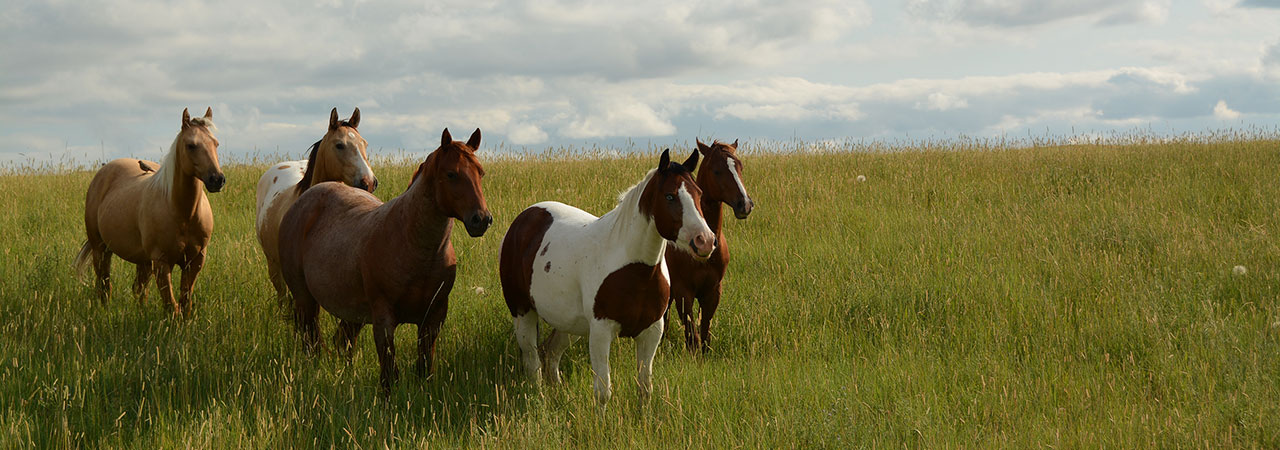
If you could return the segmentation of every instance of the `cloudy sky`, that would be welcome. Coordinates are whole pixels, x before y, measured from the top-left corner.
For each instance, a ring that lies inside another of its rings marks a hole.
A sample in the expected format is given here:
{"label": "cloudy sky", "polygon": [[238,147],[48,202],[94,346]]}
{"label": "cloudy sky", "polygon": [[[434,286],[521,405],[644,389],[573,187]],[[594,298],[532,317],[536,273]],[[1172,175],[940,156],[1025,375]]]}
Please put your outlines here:
{"label": "cloudy sky", "polygon": [[158,158],[177,132],[181,110],[213,107],[224,155],[274,154],[297,157],[324,132],[330,108],[337,107],[345,118],[356,105],[362,109],[361,130],[375,155],[430,150],[446,125],[459,135],[481,127],[486,147],[517,151],[566,146],[642,147],[688,143],[693,137],[755,140],[902,139],[1079,134],[1142,129],[1164,134],[1256,126],[1273,129],[1280,117],[1280,0],[790,0],[666,1],[644,2],[535,0],[373,1],[9,0],[0,12],[0,162],[132,156]]}

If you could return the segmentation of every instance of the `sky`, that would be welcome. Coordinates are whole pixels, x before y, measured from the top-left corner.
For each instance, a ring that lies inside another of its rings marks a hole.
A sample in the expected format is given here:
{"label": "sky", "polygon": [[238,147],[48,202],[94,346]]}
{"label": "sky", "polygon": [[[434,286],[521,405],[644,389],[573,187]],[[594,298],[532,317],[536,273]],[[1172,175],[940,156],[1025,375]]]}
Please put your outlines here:
{"label": "sky", "polygon": [[0,12],[0,162],[95,161],[125,156],[159,159],[177,134],[183,107],[197,114],[212,106],[222,158],[273,155],[293,159],[324,134],[332,107],[345,117],[359,106],[371,156],[431,151],[445,126],[457,137],[482,129],[482,149],[521,152],[565,147],[626,149],[689,144],[694,138],[752,142],[933,139],[1042,135],[1090,135],[1139,130],[1160,135],[1225,129],[1276,128],[1280,114],[1280,0],[1012,0],[560,1],[556,0],[376,1],[9,0]]}

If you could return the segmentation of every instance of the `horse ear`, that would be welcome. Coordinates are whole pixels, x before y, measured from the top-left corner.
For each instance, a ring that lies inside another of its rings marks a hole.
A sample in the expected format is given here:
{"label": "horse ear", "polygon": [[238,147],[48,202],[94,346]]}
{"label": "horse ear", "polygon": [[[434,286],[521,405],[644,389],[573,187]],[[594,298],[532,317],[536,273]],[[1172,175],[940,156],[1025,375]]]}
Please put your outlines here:
{"label": "horse ear", "polygon": [[479,128],[477,128],[470,137],[466,145],[473,150],[477,150],[481,142],[481,132]]}
{"label": "horse ear", "polygon": [[190,117],[188,109],[184,108],[182,116],[182,123],[181,127],[185,130],[189,127]]}
{"label": "horse ear", "polygon": [[699,151],[695,150],[682,164],[687,171],[692,172],[696,169],[700,155]]}
{"label": "horse ear", "polygon": [[446,127],[442,134],[441,143],[441,147],[447,146],[447,145],[451,144],[453,140],[449,131]]}
{"label": "horse ear", "polygon": [[704,153],[704,154],[710,151],[710,147],[700,141],[700,139],[696,138],[695,139],[696,145],[698,151]]}
{"label": "horse ear", "polygon": [[735,140],[730,146],[734,148],[736,150],[738,147],[738,139],[735,139]]}
{"label": "horse ear", "polygon": [[335,106],[331,111],[329,126],[329,130],[333,130],[337,128],[338,120],[339,120],[338,113]]}
{"label": "horse ear", "polygon": [[670,162],[669,149],[665,149],[661,155],[660,160],[658,166],[658,170],[661,171],[666,169]]}
{"label": "horse ear", "polygon": [[204,114],[204,118],[210,121],[212,120],[212,112],[211,107],[207,107],[206,113]]}
{"label": "horse ear", "polygon": [[358,107],[356,107],[353,112],[349,120],[350,126],[353,128],[357,128],[360,121],[360,111]]}

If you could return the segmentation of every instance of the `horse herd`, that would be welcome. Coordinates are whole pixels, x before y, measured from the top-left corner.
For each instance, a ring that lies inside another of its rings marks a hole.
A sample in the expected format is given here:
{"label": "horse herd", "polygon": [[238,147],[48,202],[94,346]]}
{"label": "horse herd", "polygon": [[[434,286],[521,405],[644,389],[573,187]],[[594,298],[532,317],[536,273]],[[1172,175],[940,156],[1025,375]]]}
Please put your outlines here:
{"label": "horse herd", "polygon": [[[499,277],[527,375],[536,383],[558,383],[560,355],[577,336],[588,336],[596,400],[603,406],[611,396],[609,349],[617,336],[636,338],[641,396],[650,394],[653,358],[662,335],[668,305],[675,303],[689,351],[706,351],[729,254],[721,229],[722,205],[729,205],[738,219],[746,219],[754,205],[743,184],[736,144],[697,142],[697,149],[683,162],[671,161],[669,151],[633,186],[620,195],[617,207],[600,217],[561,202],[541,202],[528,207],[513,220],[500,247]],[[402,323],[418,325],[417,373],[431,373],[436,338],[445,319],[456,274],[456,257],[451,241],[453,218],[462,223],[470,237],[481,237],[493,222],[480,184],[485,172],[475,153],[482,139],[479,128],[464,142],[454,140],[445,128],[440,145],[417,167],[404,194],[384,203],[372,194],[379,183],[368,163],[367,143],[359,134],[360,110],[342,121],[334,108],[325,135],[311,147],[308,159],[275,164],[260,178],[256,192],[256,232],[267,262],[267,274],[281,307],[291,307],[299,334],[312,352],[321,345],[317,319],[321,306],[339,321],[332,345],[348,357],[363,326],[372,323],[384,393],[397,381],[393,330]],[[184,108],[181,129],[161,163],[125,158],[110,161],[96,173],[86,194],[85,223],[87,238],[75,261],[81,274],[91,265],[98,295],[104,304],[110,296],[110,267],[113,254],[138,266],[132,293],[144,303],[150,278],[155,276],[163,304],[176,315],[189,317],[195,279],[203,266],[214,220],[205,192],[218,193],[226,182],[218,161],[211,108],[194,119]],[[172,267],[183,268],[177,300],[171,290]],[[549,336],[539,345],[539,319],[553,327]],[[693,323],[693,300],[701,306],[701,324]]]}

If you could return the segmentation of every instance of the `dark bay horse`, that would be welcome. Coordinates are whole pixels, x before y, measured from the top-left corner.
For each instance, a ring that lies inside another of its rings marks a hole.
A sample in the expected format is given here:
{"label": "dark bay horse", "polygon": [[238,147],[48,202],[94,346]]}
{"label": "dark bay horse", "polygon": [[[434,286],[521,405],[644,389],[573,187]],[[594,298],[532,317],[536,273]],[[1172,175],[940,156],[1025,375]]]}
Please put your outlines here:
{"label": "dark bay horse", "polygon": [[310,187],[323,182],[336,181],[372,192],[376,190],[377,180],[368,164],[367,144],[358,131],[361,115],[357,107],[348,120],[340,120],[335,107],[331,112],[327,133],[312,146],[307,160],[281,162],[264,172],[257,185],[256,196],[256,232],[268,266],[268,277],[277,293],[277,301],[282,304],[286,297],[287,289],[280,271],[278,247],[280,221],[301,194]]}
{"label": "dark bay horse", "polygon": [[384,203],[366,191],[335,182],[321,183],[305,191],[285,215],[280,226],[280,234],[292,237],[278,242],[282,274],[293,297],[297,327],[309,349],[319,346],[318,307],[322,307],[340,320],[333,345],[348,354],[363,325],[372,323],[381,371],[381,384],[385,392],[398,380],[394,347],[394,330],[401,322],[418,324],[418,374],[431,371],[436,338],[447,313],[449,297],[456,275],[456,259],[451,241],[452,217],[462,222],[471,237],[481,237],[492,222],[480,184],[484,171],[474,152],[482,139],[478,128],[466,143],[453,140],[446,128],[440,146],[420,164],[404,194]]}
{"label": "dark bay horse", "polygon": [[[636,338],[639,392],[646,398],[652,390],[651,376],[653,359],[664,329],[663,315],[669,303],[668,271],[663,258],[669,241],[675,241],[675,248],[705,259],[714,250],[715,238],[702,216],[699,204],[702,193],[691,175],[699,157],[696,151],[683,164],[670,161],[668,150],[663,152],[657,167],[649,171],[640,182],[622,194],[616,207],[599,218],[578,208],[557,202],[541,202],[528,207],[513,222],[502,243],[499,266],[503,294],[514,322],[514,332],[527,373],[536,384],[543,375],[552,383],[559,383],[559,360],[573,336],[588,336],[596,400],[603,408],[612,394],[609,358],[611,343],[619,336]],[[540,318],[553,328],[539,355],[537,326]]]}
{"label": "dark bay horse", "polygon": [[[722,230],[722,205],[730,205],[737,219],[746,219],[755,206],[742,181],[741,173],[743,164],[736,154],[738,142],[727,144],[716,141],[709,146],[696,139],[698,151],[703,157],[696,181],[703,192],[700,205],[708,224],[718,240],[715,250],[706,260],[695,259],[685,253],[668,251],[665,259],[673,275],[671,281],[671,300],[675,305],[684,330],[687,349],[691,351],[707,351],[710,339],[710,323],[720,302],[721,292],[721,282],[729,262],[729,251],[726,238]],[[695,297],[699,304],[701,312],[700,329],[695,327],[692,312]]]}
{"label": "dark bay horse", "polygon": [[[138,266],[133,291],[140,304],[144,302],[150,277],[154,272],[163,302],[176,315],[189,315],[195,280],[205,261],[206,248],[213,230],[213,214],[204,191],[217,193],[226,181],[219,164],[211,107],[203,117],[191,118],[187,109],[183,110],[181,128],[161,164],[130,158],[116,159],[103,166],[92,179],[86,196],[85,219],[87,238],[76,258],[75,266],[82,274],[87,264],[92,263],[100,299],[104,304],[110,296],[110,267],[113,253]],[[171,287],[171,270],[176,264],[182,268],[179,300],[175,301]]]}

